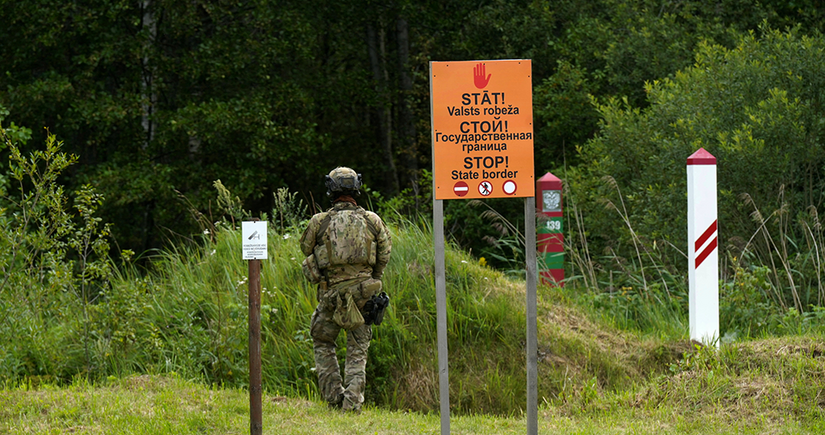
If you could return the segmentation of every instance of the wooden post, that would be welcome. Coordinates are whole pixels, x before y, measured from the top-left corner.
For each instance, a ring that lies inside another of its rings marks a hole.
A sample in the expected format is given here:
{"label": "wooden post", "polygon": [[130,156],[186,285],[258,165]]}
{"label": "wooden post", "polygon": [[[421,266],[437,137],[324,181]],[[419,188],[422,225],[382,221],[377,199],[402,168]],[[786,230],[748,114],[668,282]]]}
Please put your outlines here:
{"label": "wooden post", "polygon": [[262,378],[261,355],[261,318],[260,314],[261,298],[261,287],[260,282],[261,260],[248,261],[249,279],[249,362],[250,382],[249,386],[250,398],[250,435],[262,435]]}
{"label": "wooden post", "polygon": [[248,261],[248,290],[249,330],[249,383],[250,405],[250,435],[262,435],[262,385],[261,362],[261,279],[261,259],[268,258],[267,245],[267,224],[254,217],[250,220],[242,223],[242,241],[243,259]]}

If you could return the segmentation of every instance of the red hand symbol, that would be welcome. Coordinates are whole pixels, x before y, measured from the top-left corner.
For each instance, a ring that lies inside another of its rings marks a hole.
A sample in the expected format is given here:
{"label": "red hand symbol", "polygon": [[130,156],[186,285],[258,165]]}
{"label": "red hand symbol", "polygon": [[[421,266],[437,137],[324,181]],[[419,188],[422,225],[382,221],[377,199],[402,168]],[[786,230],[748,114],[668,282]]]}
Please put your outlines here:
{"label": "red hand symbol", "polygon": [[475,66],[474,71],[474,83],[477,88],[482,89],[486,87],[490,80],[491,74],[487,75],[485,79],[486,68],[483,63],[480,63]]}

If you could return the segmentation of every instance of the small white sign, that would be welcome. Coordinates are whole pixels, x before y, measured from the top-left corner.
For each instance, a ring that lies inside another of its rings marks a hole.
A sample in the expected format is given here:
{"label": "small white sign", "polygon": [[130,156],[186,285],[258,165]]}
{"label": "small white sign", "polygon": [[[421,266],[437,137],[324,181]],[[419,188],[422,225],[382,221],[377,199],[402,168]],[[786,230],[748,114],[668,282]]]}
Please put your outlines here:
{"label": "small white sign", "polygon": [[242,238],[243,260],[267,259],[268,255],[267,248],[267,221],[244,221],[242,224]]}

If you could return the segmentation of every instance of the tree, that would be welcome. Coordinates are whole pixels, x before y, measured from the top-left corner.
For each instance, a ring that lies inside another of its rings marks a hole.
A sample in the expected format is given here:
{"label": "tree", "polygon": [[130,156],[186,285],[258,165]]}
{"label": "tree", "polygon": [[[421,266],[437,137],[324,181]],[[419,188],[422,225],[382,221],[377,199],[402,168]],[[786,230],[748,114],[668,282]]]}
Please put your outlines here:
{"label": "tree", "polygon": [[[572,181],[592,242],[630,258],[632,245],[641,239],[652,250],[656,243],[672,267],[685,271],[686,261],[677,252],[686,242],[686,193],[685,158],[702,146],[717,157],[719,164],[719,216],[721,257],[741,258],[748,251],[764,264],[775,264],[775,287],[788,287],[797,299],[794,280],[789,273],[799,252],[816,252],[814,237],[820,232],[817,215],[825,197],[825,176],[820,169],[825,162],[823,142],[825,105],[825,40],[824,36],[805,36],[797,29],[781,32],[763,26],[760,37],[753,33],[741,36],[734,50],[704,42],[697,50],[695,65],[676,74],[673,78],[649,83],[646,88],[650,106],[645,109],[634,108],[625,100],[614,99],[599,107],[604,120],[598,136],[583,146],[581,170]],[[608,209],[596,199],[608,198]],[[635,234],[630,234],[627,222],[631,223]],[[821,274],[821,264],[811,273]]]}
{"label": "tree", "polygon": [[532,58],[533,64],[537,172],[578,164],[576,149],[596,133],[600,114],[590,102],[626,96],[633,107],[647,106],[644,82],[669,77],[691,64],[698,41],[707,40],[732,48],[735,32],[754,29],[763,19],[778,27],[797,20],[805,26],[800,32],[821,27],[823,7],[812,0],[796,2],[804,8],[790,8],[788,2],[745,0],[662,1],[658,0],[538,1],[528,0],[430,1],[393,0],[281,1],[246,0],[227,2],[144,0],[140,2],[85,0],[72,2],[1,2],[0,103],[9,108],[9,120],[33,127],[32,148],[45,142],[47,126],[80,161],[65,174],[70,189],[92,183],[107,199],[101,214],[114,225],[117,242],[140,251],[160,246],[164,240],[198,230],[187,216],[190,205],[209,215],[213,196],[211,183],[219,178],[255,212],[271,211],[278,187],[300,192],[308,203],[322,204],[322,175],[336,165],[352,166],[365,175],[366,186],[386,199],[407,200],[417,212],[427,209],[422,193],[429,189],[426,171],[431,163],[428,61],[437,60]]}

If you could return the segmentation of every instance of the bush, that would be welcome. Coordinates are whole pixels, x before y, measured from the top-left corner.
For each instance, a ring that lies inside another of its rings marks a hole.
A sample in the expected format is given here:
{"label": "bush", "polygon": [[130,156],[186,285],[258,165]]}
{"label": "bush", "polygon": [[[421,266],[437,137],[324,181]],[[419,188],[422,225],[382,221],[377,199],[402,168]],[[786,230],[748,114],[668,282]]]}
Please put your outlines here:
{"label": "bush", "polygon": [[[751,33],[741,37],[733,50],[704,42],[696,51],[696,64],[671,78],[652,82],[645,87],[651,107],[644,109],[632,108],[626,99],[612,99],[598,107],[603,117],[599,135],[582,147],[580,170],[570,172],[568,198],[574,193],[592,253],[609,252],[625,259],[636,259],[640,252],[661,250],[662,267],[686,275],[686,188],[685,159],[702,146],[718,160],[720,258],[749,256],[746,265],[771,265],[769,279],[780,294],[773,302],[802,311],[823,301],[820,280],[823,268],[820,262],[819,225],[813,221],[825,191],[825,177],[820,169],[825,163],[825,124],[821,123],[825,109],[825,36],[803,36],[795,29],[782,32],[762,27],[760,38]],[[795,267],[807,260],[803,270]],[[805,287],[819,290],[804,292]]]}
{"label": "bush", "polygon": [[[62,144],[52,135],[48,135],[44,150],[38,150],[24,157],[17,143],[25,140],[30,132],[12,125],[12,128],[0,130],[0,142],[9,153],[9,174],[0,179],[0,290],[0,333],[4,338],[0,353],[0,376],[13,379],[23,376],[42,376],[66,380],[79,373],[95,373],[101,370],[100,362],[93,359],[93,329],[95,302],[108,288],[111,269],[108,253],[108,228],[94,215],[102,200],[88,185],[75,192],[73,208],[68,207],[68,197],[57,180],[65,169],[76,162],[77,157],[60,152]],[[7,180],[16,182],[16,192],[10,193],[5,184]]]}

